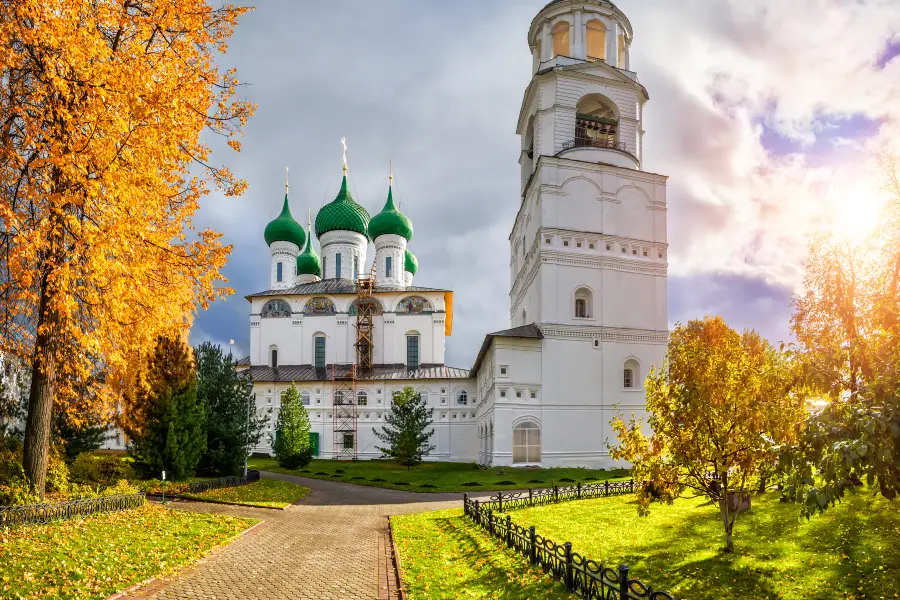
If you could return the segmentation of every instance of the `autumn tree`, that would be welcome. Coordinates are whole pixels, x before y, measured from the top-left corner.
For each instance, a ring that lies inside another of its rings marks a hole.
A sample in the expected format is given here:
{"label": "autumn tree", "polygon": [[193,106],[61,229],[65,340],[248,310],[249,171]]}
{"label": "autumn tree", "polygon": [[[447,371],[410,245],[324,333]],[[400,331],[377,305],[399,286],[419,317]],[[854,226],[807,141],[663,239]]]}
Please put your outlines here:
{"label": "autumn tree", "polygon": [[900,179],[896,159],[884,157],[888,199],[879,218],[880,227],[869,239],[855,242],[822,233],[811,240],[802,294],[795,297],[792,327],[806,383],[814,393],[820,406],[808,418],[798,443],[783,448],[781,466],[788,476],[786,496],[802,504],[804,513],[808,515],[833,505],[849,489],[866,483],[873,492],[893,500],[900,492],[900,309]]}
{"label": "autumn tree", "polygon": [[206,447],[206,413],[202,401],[198,398],[195,365],[190,347],[181,340],[162,337],[158,341],[156,348],[140,377],[141,381],[129,395],[128,402],[131,412],[140,412],[140,418],[133,421],[140,426],[125,428],[130,442],[129,451],[138,467],[145,475],[159,477],[160,471],[165,470],[172,479],[183,479],[194,474]]}
{"label": "autumn tree", "polygon": [[248,376],[237,371],[233,356],[225,353],[219,345],[206,342],[195,349],[194,354],[197,365],[197,397],[206,409],[206,449],[198,469],[204,473],[214,475],[236,475],[242,468],[249,450],[259,442],[262,432],[269,420],[267,415],[258,415],[254,405],[253,385]]}
{"label": "autumn tree", "polygon": [[434,409],[427,406],[421,395],[410,386],[406,386],[392,401],[391,410],[385,415],[385,425],[379,430],[374,431],[375,435],[385,446],[376,446],[384,455],[393,459],[403,466],[411,467],[420,463],[426,455],[436,447],[429,442],[434,433],[432,426]]}
{"label": "autumn tree", "polygon": [[213,230],[196,231],[192,219],[212,183],[227,196],[241,193],[246,185],[210,161],[211,149],[200,137],[209,130],[238,150],[237,135],[254,107],[237,99],[234,71],[221,72],[216,63],[244,9],[225,4],[214,7],[205,0],[23,0],[0,3],[0,187],[0,351],[27,359],[33,369],[28,405],[23,463],[26,474],[39,490],[43,489],[53,410],[66,411],[76,424],[84,406],[78,387],[90,379],[98,391],[87,396],[111,415],[133,368],[148,357],[159,335],[176,335],[189,327],[195,309],[229,293],[220,271],[230,250]]}
{"label": "autumn tree", "polygon": [[650,437],[644,434],[641,421],[632,415],[628,423],[618,416],[612,423],[620,445],[609,448],[614,459],[632,462],[632,476],[643,484],[638,491],[639,510],[645,515],[652,501],[671,503],[686,491],[707,496],[718,505],[724,531],[726,551],[733,551],[733,528],[737,515],[732,504],[734,496],[758,488],[760,477],[770,470],[777,460],[776,446],[793,441],[804,414],[803,398],[794,390],[796,379],[791,361],[752,330],[739,333],[728,326],[720,316],[677,325],[671,333],[666,359],[661,368],[652,370],[645,383]]}

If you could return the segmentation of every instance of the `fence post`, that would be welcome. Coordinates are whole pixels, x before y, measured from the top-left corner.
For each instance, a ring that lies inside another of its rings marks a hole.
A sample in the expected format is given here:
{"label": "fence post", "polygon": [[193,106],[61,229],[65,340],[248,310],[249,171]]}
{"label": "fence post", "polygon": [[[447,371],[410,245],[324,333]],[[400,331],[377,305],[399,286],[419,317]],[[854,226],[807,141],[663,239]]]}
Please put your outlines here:
{"label": "fence post", "polygon": [[469,515],[468,498],[468,497],[467,493],[464,493],[463,498],[464,509],[464,513],[467,517]]}
{"label": "fence post", "polygon": [[558,494],[558,485],[554,484],[554,501],[558,503],[559,499]]}
{"label": "fence post", "polygon": [[479,500],[476,499],[474,502],[474,515],[473,519],[480,525],[483,527],[483,522],[481,518],[481,513]]}
{"label": "fence post", "polygon": [[634,493],[634,481],[632,478],[630,481],[630,492],[633,493]]}
{"label": "fence post", "polygon": [[490,509],[488,509],[487,514],[489,527],[488,527],[490,535],[493,537],[494,535],[494,530],[493,511]]}
{"label": "fence post", "polygon": [[503,509],[502,492],[498,492],[498,513],[503,513]]}
{"label": "fence post", "polygon": [[532,508],[534,506],[533,495],[533,491],[530,487],[528,491],[529,493],[529,503]]}
{"label": "fence post", "polygon": [[530,552],[529,557],[532,565],[536,564],[537,560],[536,541],[536,533],[535,526],[530,526],[529,530],[530,542]]}
{"label": "fence post", "polygon": [[566,588],[570,591],[574,589],[572,546],[571,542],[567,542],[564,544],[565,554],[565,582]]}
{"label": "fence post", "polygon": [[619,598],[622,600],[628,600],[629,596],[629,568],[627,564],[622,564],[618,567],[619,573]]}
{"label": "fence post", "polygon": [[577,488],[577,498],[580,499],[581,499],[581,482],[577,482],[576,486]]}
{"label": "fence post", "polygon": [[609,497],[609,480],[606,480],[605,483],[605,496]]}
{"label": "fence post", "polygon": [[512,530],[511,515],[507,514],[506,520],[507,534],[507,543],[508,547],[512,548],[513,544],[513,537]]}

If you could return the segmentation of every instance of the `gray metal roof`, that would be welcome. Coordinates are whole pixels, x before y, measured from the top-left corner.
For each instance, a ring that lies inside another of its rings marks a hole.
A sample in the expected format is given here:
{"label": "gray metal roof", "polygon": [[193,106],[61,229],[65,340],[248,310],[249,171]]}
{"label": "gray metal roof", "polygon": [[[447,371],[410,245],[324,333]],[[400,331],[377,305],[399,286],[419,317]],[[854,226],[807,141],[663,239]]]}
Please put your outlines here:
{"label": "gray metal roof", "polygon": [[470,373],[473,377],[477,376],[477,370],[493,339],[497,337],[518,338],[541,339],[544,337],[539,327],[533,323],[526,325],[487,334],[475,361]]}
{"label": "gray metal roof", "polygon": [[238,366],[249,366],[250,364],[250,358],[251,357],[247,356],[242,358],[235,363]]}
{"label": "gray metal roof", "polygon": [[[330,279],[317,282],[297,285],[291,288],[276,290],[268,290],[248,295],[244,298],[249,299],[255,297],[298,295],[337,294],[345,294],[358,295],[358,289],[355,281],[347,279]],[[380,286],[375,286],[374,293],[385,292],[444,292],[451,291],[446,289],[411,286],[407,287]]]}
{"label": "gray metal roof", "polygon": [[[284,365],[276,368],[265,366],[252,366],[247,371],[254,382],[282,382],[325,381],[332,380],[335,376],[333,369],[337,371],[336,375],[338,379],[349,377],[350,365],[327,365],[325,369],[317,369],[311,365]],[[467,369],[454,368],[443,365],[421,365],[418,369],[408,370],[405,365],[377,365],[370,371],[357,373],[356,377],[358,381],[463,379],[470,377]]]}

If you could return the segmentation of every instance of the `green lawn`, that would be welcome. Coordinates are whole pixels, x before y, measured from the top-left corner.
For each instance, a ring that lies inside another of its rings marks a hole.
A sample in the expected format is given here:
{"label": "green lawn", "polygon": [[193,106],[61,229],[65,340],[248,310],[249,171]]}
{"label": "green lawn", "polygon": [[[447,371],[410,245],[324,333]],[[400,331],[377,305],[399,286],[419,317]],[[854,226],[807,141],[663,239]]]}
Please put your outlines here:
{"label": "green lawn", "polygon": [[229,541],[256,521],[226,516],[185,512],[148,504],[136,509],[39,526],[0,531],[0,597],[22,599],[54,598],[70,600],[104,599],[113,593],[152,577],[163,576],[206,555],[213,548]]}
{"label": "green lawn", "polygon": [[540,570],[532,568],[526,559],[500,548],[494,540],[463,517],[461,508],[394,517],[391,520],[399,558],[410,600],[430,600],[483,599],[523,600],[534,599],[567,600],[573,597]]}
{"label": "green lawn", "polygon": [[212,490],[198,494],[188,494],[188,496],[203,500],[210,500],[279,508],[283,508],[306,496],[311,489],[296,484],[272,479],[263,478],[256,482],[240,486]]}
{"label": "green lawn", "polygon": [[[354,461],[314,460],[306,467],[296,470],[282,469],[275,458],[250,458],[250,467],[258,470],[380,487],[421,492],[477,492],[487,490],[501,490],[552,487],[554,482],[560,485],[574,485],[575,481],[587,482],[627,478],[627,470],[598,470],[578,468],[562,468],[530,469],[506,467],[493,467],[489,469],[476,469],[472,463],[426,462],[408,469],[392,461],[382,460]],[[479,485],[463,485],[474,482]]]}
{"label": "green lawn", "polygon": [[574,551],[609,565],[628,564],[635,577],[684,599],[713,599],[782,598],[792,600],[820,598],[895,599],[900,591],[900,504],[858,492],[823,515],[807,521],[799,518],[797,506],[778,502],[778,494],[754,495],[752,510],[739,516],[735,528],[735,554],[720,553],[723,543],[722,528],[717,509],[702,499],[682,499],[671,506],[653,505],[649,517],[638,517],[633,497],[628,496],[569,502],[511,512],[514,521],[522,525],[535,525],[538,533],[558,542],[572,541]]}

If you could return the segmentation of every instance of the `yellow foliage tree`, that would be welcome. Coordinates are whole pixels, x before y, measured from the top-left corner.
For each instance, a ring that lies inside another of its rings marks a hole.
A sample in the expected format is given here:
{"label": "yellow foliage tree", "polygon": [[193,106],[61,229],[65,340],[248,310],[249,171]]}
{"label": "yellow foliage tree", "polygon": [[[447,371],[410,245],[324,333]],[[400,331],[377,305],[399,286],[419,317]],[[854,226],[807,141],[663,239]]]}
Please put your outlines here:
{"label": "yellow foliage tree", "polygon": [[805,413],[803,400],[794,388],[797,378],[791,361],[752,330],[739,333],[728,326],[721,317],[708,317],[677,326],[672,330],[664,366],[650,372],[645,384],[651,437],[644,436],[641,421],[632,416],[628,424],[619,416],[612,423],[620,445],[609,448],[614,459],[632,462],[632,476],[642,484],[638,491],[639,510],[644,515],[653,500],[670,503],[687,490],[707,496],[718,505],[725,535],[725,550],[733,551],[733,528],[737,514],[729,498],[764,485],[765,476],[774,470],[777,457],[776,446],[794,441]]}
{"label": "yellow foliage tree", "polygon": [[39,491],[43,491],[52,411],[66,411],[76,423],[82,397],[111,411],[129,377],[129,368],[142,362],[160,335],[179,335],[189,329],[195,309],[230,293],[220,272],[231,249],[220,244],[218,232],[194,229],[192,219],[211,182],[227,195],[239,195],[246,186],[225,168],[210,165],[211,148],[200,139],[204,130],[216,133],[238,151],[241,128],[255,107],[237,98],[235,71],[220,72],[214,54],[223,52],[240,15],[248,9],[226,5],[215,8],[202,0],[20,0],[0,3],[0,75],[4,84],[0,96],[0,222],[0,298],[3,310],[0,349],[29,360],[33,368],[23,463],[27,475]]}

